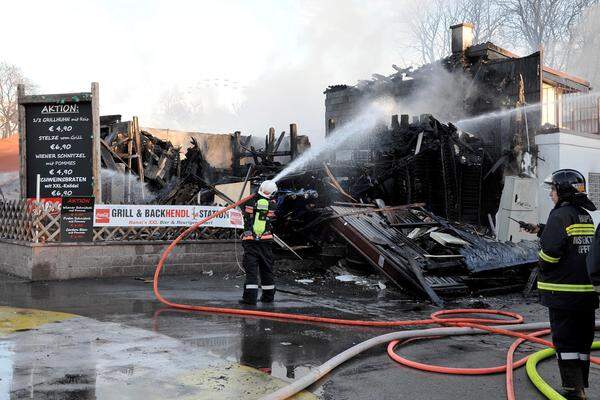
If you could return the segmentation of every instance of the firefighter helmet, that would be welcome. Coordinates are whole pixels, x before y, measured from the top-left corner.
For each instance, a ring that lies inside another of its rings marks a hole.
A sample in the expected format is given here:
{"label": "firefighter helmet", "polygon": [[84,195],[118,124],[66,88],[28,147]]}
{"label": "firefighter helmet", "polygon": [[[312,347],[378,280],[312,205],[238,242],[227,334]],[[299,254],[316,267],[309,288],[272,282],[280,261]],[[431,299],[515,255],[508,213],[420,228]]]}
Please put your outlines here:
{"label": "firefighter helmet", "polygon": [[584,176],[578,171],[571,169],[561,169],[556,171],[543,182],[555,188],[559,199],[560,197],[569,196],[578,193],[586,193],[586,181]]}
{"label": "firefighter helmet", "polygon": [[271,180],[267,180],[263,182],[262,182],[258,190],[259,195],[260,195],[268,199],[271,198],[274,193],[278,190],[277,186],[275,182]]}

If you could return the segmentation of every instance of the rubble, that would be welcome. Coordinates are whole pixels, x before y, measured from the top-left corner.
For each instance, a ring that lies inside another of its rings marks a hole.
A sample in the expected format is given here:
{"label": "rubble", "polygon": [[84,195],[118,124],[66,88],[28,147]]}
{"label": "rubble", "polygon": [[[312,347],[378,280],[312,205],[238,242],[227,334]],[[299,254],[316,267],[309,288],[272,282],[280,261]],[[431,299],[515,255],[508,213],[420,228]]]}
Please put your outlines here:
{"label": "rubble", "polygon": [[[215,148],[200,142],[194,134],[184,133],[186,143],[176,147],[170,140],[164,140],[139,127],[138,118],[134,117],[132,121],[121,122],[120,116],[102,116],[101,152],[102,168],[118,174],[108,174],[103,191],[103,201],[111,203],[202,204],[220,203],[220,199],[230,203],[231,198],[219,190],[218,185],[239,182],[261,175],[275,174],[283,168],[283,161],[287,158],[292,159],[311,145],[306,135],[298,135],[296,125],[291,123],[289,137],[283,131],[275,140],[275,130],[271,128],[264,142],[264,147],[259,147],[251,134],[243,137],[239,131],[229,135],[198,134],[211,139],[218,138]],[[231,158],[218,165],[212,165],[209,161],[214,152],[230,152]],[[142,185],[141,190],[135,190],[134,184],[139,181]],[[290,146],[288,150],[281,149],[286,144]],[[154,133],[161,130],[148,128]],[[221,148],[226,144],[231,148]],[[185,152],[182,156],[182,146]]]}
{"label": "rubble", "polygon": [[282,190],[278,201],[280,214],[276,229],[289,244],[304,256],[318,258],[322,264],[334,265],[339,259],[351,264],[367,263],[397,286],[415,294],[427,297],[440,305],[444,296],[492,290],[509,291],[524,287],[532,265],[537,262],[537,246],[536,242],[501,243],[496,240],[487,218],[497,207],[502,185],[502,175],[492,170],[495,161],[478,138],[460,130],[450,123],[445,124],[430,116],[423,116],[412,124],[402,124],[394,117],[390,128],[380,127],[347,158],[338,150],[334,159],[323,165],[313,164],[304,173],[285,178],[280,183]]}
{"label": "rubble", "polygon": [[[369,265],[398,287],[441,304],[444,296],[497,288],[514,289],[528,278],[529,266],[537,260],[535,243],[498,243],[488,225],[488,214],[494,212],[501,190],[501,172],[494,169],[496,160],[488,152],[480,139],[426,114],[409,123],[408,116],[393,116],[390,127],[380,126],[348,155],[338,150],[326,160],[316,160],[303,171],[284,177],[278,184],[278,218],[274,225],[281,256],[313,260],[325,268],[341,264],[365,269]],[[284,135],[275,139],[274,130],[270,131],[263,148],[255,148],[250,136],[243,137],[237,132],[232,135],[233,157],[231,168],[214,168],[207,160],[206,150],[192,137],[184,156],[180,158],[180,148],[139,129],[135,118],[125,131],[104,135],[103,140],[103,166],[144,182],[155,204],[231,204],[243,193],[249,193],[252,184],[274,176],[285,166],[277,157],[294,154],[295,150],[279,151]],[[236,233],[220,229],[203,229],[207,238],[234,238]],[[335,279],[362,283],[368,282],[354,273],[345,273]],[[313,279],[303,278],[297,282],[307,284]],[[386,288],[385,284],[377,281],[377,287]]]}
{"label": "rubble", "polygon": [[[481,235],[469,227],[449,222],[418,206],[406,208],[390,208],[379,209],[375,206],[365,206],[361,213],[354,213],[355,207],[333,205],[331,209],[335,218],[329,223],[332,229],[367,259],[369,263],[392,281],[395,285],[426,295],[435,303],[442,305],[441,294],[472,292],[477,287],[469,288],[470,281],[464,276],[472,277],[492,271],[505,273],[509,267],[532,265],[537,262],[537,247],[535,243],[522,242],[518,244],[510,243],[499,243],[492,237]],[[417,237],[410,237],[415,230],[425,227],[425,232]],[[523,279],[529,275],[528,269],[524,269]],[[446,240],[440,241],[443,236]]]}
{"label": "rubble", "polygon": [[[118,203],[126,200],[132,202],[145,202],[146,193],[141,193],[141,198],[132,198],[131,186],[130,181],[139,179],[142,183],[147,182],[150,190],[155,193],[159,192],[163,189],[175,178],[180,179],[182,166],[179,154],[179,148],[174,147],[170,142],[161,140],[144,131],[134,129],[131,124],[126,132],[118,131],[104,135],[101,140],[101,150],[102,168],[121,173],[123,191],[120,197],[110,191],[106,191],[105,199],[113,203]],[[114,181],[104,185],[108,189],[113,187]]]}
{"label": "rubble", "polygon": [[[424,202],[437,215],[453,220],[477,224],[487,224],[487,213],[494,213],[501,191],[496,172],[486,179],[485,174],[491,169],[494,159],[486,150],[483,142],[478,138],[467,133],[460,131],[451,123],[445,124],[428,115],[423,115],[418,122],[411,124],[399,124],[397,116],[392,119],[391,128],[380,128],[373,136],[359,151],[365,160],[359,174],[352,177],[347,192],[351,197],[365,201],[371,201],[378,198],[384,200],[386,204],[407,204]],[[338,177],[349,164],[342,161],[329,166]],[[356,159],[358,155],[354,154],[352,158]]]}

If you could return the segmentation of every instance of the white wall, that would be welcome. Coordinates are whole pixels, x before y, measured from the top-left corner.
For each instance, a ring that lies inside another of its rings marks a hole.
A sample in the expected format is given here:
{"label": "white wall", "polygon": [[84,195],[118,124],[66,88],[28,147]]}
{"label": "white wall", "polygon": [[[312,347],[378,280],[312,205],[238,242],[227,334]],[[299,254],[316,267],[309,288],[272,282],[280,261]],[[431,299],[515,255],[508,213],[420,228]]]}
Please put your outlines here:
{"label": "white wall", "polygon": [[230,134],[219,134],[195,132],[187,132],[169,129],[152,128],[142,127],[143,130],[160,139],[170,141],[173,145],[181,147],[181,156],[184,157],[187,149],[191,146],[191,138],[195,138],[199,145],[207,162],[214,168],[231,168],[232,162],[232,150],[231,143],[232,139]]}
{"label": "white wall", "polygon": [[507,241],[516,242],[523,240],[535,240],[537,235],[527,233],[521,229],[518,223],[509,218],[535,224],[538,222],[537,209],[537,202],[538,198],[537,189],[537,179],[527,178],[522,178],[514,176],[506,176],[498,213],[496,215],[496,235],[497,239],[503,242]]}
{"label": "white wall", "polygon": [[545,178],[558,169],[569,168],[577,170],[585,176],[587,181],[589,172],[600,173],[600,137],[595,135],[586,135],[560,132],[551,134],[543,134],[536,136],[535,142],[538,146],[539,151],[538,170],[537,169],[538,183],[537,187],[538,193],[538,218],[540,223],[545,223],[551,210],[554,206],[549,198],[549,192],[543,189],[541,184]]}

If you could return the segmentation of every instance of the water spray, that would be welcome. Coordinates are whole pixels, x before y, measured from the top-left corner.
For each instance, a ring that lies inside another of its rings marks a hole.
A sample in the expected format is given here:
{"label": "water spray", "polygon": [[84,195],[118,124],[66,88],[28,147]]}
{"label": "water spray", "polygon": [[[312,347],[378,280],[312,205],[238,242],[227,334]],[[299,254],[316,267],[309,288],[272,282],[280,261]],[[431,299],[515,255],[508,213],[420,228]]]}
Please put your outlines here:
{"label": "water spray", "polygon": [[[452,123],[462,129],[469,130],[469,126],[475,126],[479,123],[485,122],[491,119],[507,117],[518,112],[526,112],[535,111],[541,107],[542,103],[527,104],[521,107],[510,108],[502,110],[489,112],[487,113],[472,117],[464,118]],[[583,99],[587,99],[591,98],[595,99],[600,97],[600,92],[591,92],[583,94],[578,94],[577,97],[571,98],[567,98],[563,97],[560,101],[554,103],[560,106],[575,104]]]}
{"label": "water spray", "polygon": [[397,107],[395,101],[389,97],[385,97],[376,100],[367,105],[360,114],[350,121],[335,129],[333,133],[327,137],[320,146],[311,148],[289,164],[273,178],[273,182],[277,182],[284,177],[303,168],[311,162],[321,156],[338,148],[353,139],[359,139],[371,133],[378,123],[385,119],[388,116],[394,113]]}
{"label": "water spray", "polygon": [[[507,398],[515,399],[512,370],[525,362],[526,358],[513,363],[512,356],[517,346],[525,340],[551,346],[552,344],[537,337],[549,333],[546,329],[524,335],[515,331],[528,331],[547,328],[550,324],[544,323],[522,325],[523,317],[507,311],[470,309],[438,311],[425,320],[392,320],[382,321],[354,320],[268,311],[182,304],[167,299],[160,294],[158,287],[160,274],[165,266],[168,256],[179,242],[206,222],[252,199],[255,195],[245,197],[196,223],[187,229],[172,242],[162,255],[155,271],[153,283],[154,294],[160,302],[175,309],[233,315],[275,319],[282,321],[321,323],[354,326],[385,327],[403,327],[438,324],[445,327],[414,331],[402,331],[380,336],[359,344],[338,355],[302,378],[276,392],[266,396],[264,400],[278,400],[287,398],[316,382],[340,364],[376,345],[394,340],[388,347],[388,352],[394,360],[403,359],[392,354],[398,339],[411,339],[415,337],[432,337],[468,334],[493,333],[519,338],[509,350],[507,363],[499,367],[478,369],[484,371],[479,373],[506,371]],[[371,133],[378,123],[396,110],[396,102],[390,98],[384,98],[373,102],[351,121],[341,126],[317,148],[312,148],[291,163],[273,178],[274,183],[286,176],[303,168],[309,163],[325,153],[337,149],[351,139],[358,139]],[[502,116],[528,108],[539,107],[539,103],[522,108],[506,110],[460,121],[456,124],[462,124]],[[543,357],[539,356],[528,365],[528,372],[539,389],[553,399],[559,399],[558,394],[547,394],[539,377],[531,374],[536,362]],[[426,366],[432,371],[442,373],[473,374],[473,369]],[[512,318],[508,320],[493,318],[469,317],[447,318],[442,316],[473,313],[498,315]],[[505,325],[512,324],[503,328],[489,324]],[[595,363],[600,363],[599,359],[591,359]],[[594,348],[600,345],[595,343]]]}
{"label": "water spray", "polygon": [[[503,110],[490,112],[473,117],[464,118],[452,123],[456,126],[460,128],[473,124],[477,125],[478,123],[485,122],[491,119],[502,118],[507,117],[518,112],[527,112],[532,111],[541,106],[541,103],[537,103],[533,104],[529,104],[522,107],[505,109]],[[464,129],[468,130],[467,128]]]}

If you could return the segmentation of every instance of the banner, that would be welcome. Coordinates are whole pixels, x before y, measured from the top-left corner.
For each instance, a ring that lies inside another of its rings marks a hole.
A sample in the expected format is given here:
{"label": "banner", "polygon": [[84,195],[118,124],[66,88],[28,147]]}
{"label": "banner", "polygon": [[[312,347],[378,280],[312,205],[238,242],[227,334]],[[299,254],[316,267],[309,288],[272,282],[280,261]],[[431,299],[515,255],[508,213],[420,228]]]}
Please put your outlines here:
{"label": "banner", "polygon": [[[94,209],[94,227],[181,227],[190,226],[204,218],[209,216],[219,211],[223,207],[211,206],[141,205],[96,205]],[[202,225],[208,227],[231,228],[243,229],[243,216],[240,210],[232,209]]]}

